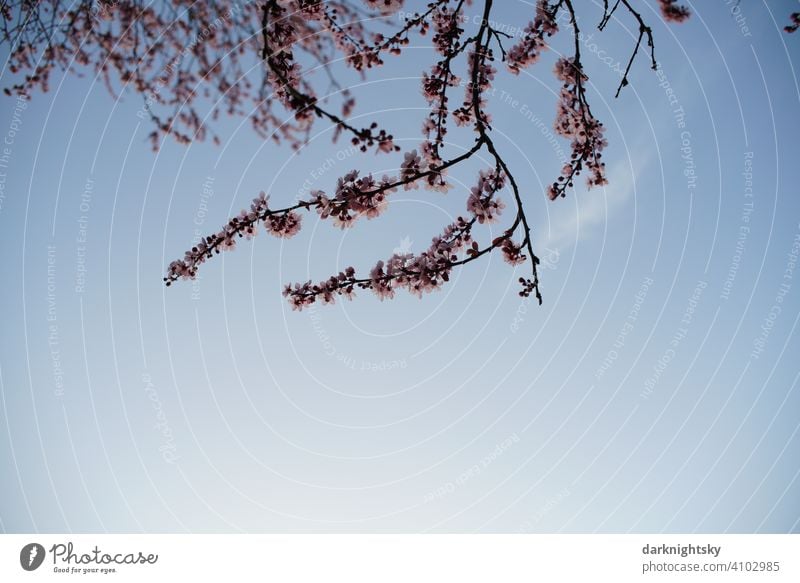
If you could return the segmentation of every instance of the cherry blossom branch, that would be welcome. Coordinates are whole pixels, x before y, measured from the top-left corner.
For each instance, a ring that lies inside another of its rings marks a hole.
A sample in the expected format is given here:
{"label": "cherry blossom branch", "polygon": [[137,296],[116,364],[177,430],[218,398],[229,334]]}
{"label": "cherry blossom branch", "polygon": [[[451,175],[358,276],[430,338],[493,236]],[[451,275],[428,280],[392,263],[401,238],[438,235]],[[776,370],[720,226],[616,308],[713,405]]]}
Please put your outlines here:
{"label": "cherry blossom branch", "polygon": [[[495,222],[505,205],[494,196],[504,185],[504,177],[496,168],[494,172],[480,173],[478,185],[473,189],[468,201],[468,210],[474,215],[470,220],[460,217],[445,228],[442,235],[433,239],[431,247],[417,256],[410,254],[395,254],[386,261],[379,261],[371,271],[369,278],[357,277],[353,267],[349,267],[335,275],[316,284],[309,281],[285,286],[283,293],[294,309],[300,310],[319,300],[323,303],[333,303],[338,296],[353,300],[355,288],[372,290],[381,300],[394,297],[396,290],[403,289],[419,297],[438,289],[449,280],[453,269],[474,261],[498,248],[502,248],[505,260],[513,265],[524,262],[527,258],[511,240],[513,229],[506,230],[504,234],[494,239],[490,245],[481,248],[472,237],[471,230],[476,223]],[[520,278],[523,288],[519,295],[527,297],[536,286],[532,281]],[[464,250],[464,257],[458,256]]]}
{"label": "cherry blossom branch", "polygon": [[[370,219],[384,209],[384,196],[402,186],[408,186],[432,176],[438,176],[447,169],[468,159],[480,150],[484,142],[478,140],[469,150],[437,166],[418,169],[410,168],[397,179],[381,181],[377,186],[372,185],[362,189],[355,187],[357,173],[352,172],[340,179],[336,196],[329,198],[321,191],[316,191],[313,197],[279,209],[269,209],[267,195],[263,193],[253,200],[249,211],[244,209],[238,216],[233,218],[217,233],[203,237],[200,243],[185,253],[184,258],[171,263],[164,281],[168,286],[180,279],[190,279],[195,278],[200,265],[220,252],[235,248],[237,238],[251,238],[256,234],[259,224],[263,224],[269,233],[281,238],[290,238],[299,231],[302,217],[295,211],[316,209],[324,220],[332,216],[337,225],[343,227],[350,226],[359,215],[364,214]],[[364,182],[359,182],[361,186],[370,184],[371,176]]]}
{"label": "cherry blossom branch", "polygon": [[[490,128],[481,107],[482,103],[481,92],[485,85],[482,77],[486,75],[488,66],[486,61],[491,59],[491,52],[489,45],[491,39],[490,16],[492,5],[492,0],[486,0],[481,26],[476,37],[476,50],[473,55],[472,76],[472,104],[475,120],[475,126],[481,138],[486,144],[489,151],[495,159],[497,166],[509,179],[517,206],[517,213],[513,224],[507,231],[507,236],[503,242],[508,255],[520,256],[517,248],[511,247],[507,244],[520,223],[524,226],[524,238],[522,244],[527,248],[531,259],[532,277],[528,282],[526,296],[531,290],[535,292],[537,300],[542,304],[537,267],[539,260],[534,252],[532,244],[531,230],[524,210],[524,206],[519,188],[513,175],[498,151],[488,132]],[[524,286],[526,280],[522,280]]]}
{"label": "cherry blossom branch", "polygon": [[[620,5],[624,6],[637,22],[638,26],[638,37],[615,94],[615,98],[619,96],[622,89],[629,85],[629,75],[643,40],[646,38],[651,62],[651,69],[656,70],[657,66],[652,28],[646,24],[641,14],[630,4],[629,0],[617,0],[609,10],[608,0],[604,0],[604,11],[603,16],[598,26],[598,30],[603,31]],[[667,21],[684,22],[690,15],[689,9],[684,6],[677,4],[677,0],[659,0],[662,15]]]}
{"label": "cherry blossom branch", "polygon": [[621,3],[621,0],[616,0],[610,9],[608,0],[603,0],[604,7],[603,14],[601,20],[597,26],[598,30],[603,31],[617,9]]}
{"label": "cherry blossom branch", "polygon": [[427,10],[422,13],[415,13],[414,17],[407,19],[405,26],[387,38],[380,34],[376,34],[375,44],[363,52],[363,62],[356,60],[358,63],[357,69],[364,66],[369,67],[384,64],[379,55],[383,52],[389,51],[395,54],[399,54],[401,46],[408,44],[409,40],[408,35],[412,29],[419,28],[421,34],[425,34],[429,26],[426,19],[436,10],[449,3],[449,0],[436,0],[428,4]]}
{"label": "cherry blossom branch", "polygon": [[555,127],[558,134],[571,140],[571,161],[562,168],[561,176],[548,187],[548,197],[552,200],[566,195],[566,190],[573,186],[575,177],[579,175],[585,167],[592,173],[587,180],[589,187],[606,184],[605,165],[601,160],[602,150],[607,144],[603,136],[604,127],[593,115],[586,97],[585,84],[588,79],[583,70],[580,49],[580,30],[571,0],[564,0],[558,4],[563,4],[569,13],[574,39],[574,54],[572,59],[562,58],[556,63],[555,74],[562,82]]}
{"label": "cherry blossom branch", "polygon": [[[369,49],[360,37],[352,37],[325,8],[315,3],[299,4],[305,16],[325,21],[349,64],[360,71],[380,63],[382,51],[400,52],[410,30],[417,26],[424,35],[429,17],[434,32],[433,45],[441,57],[423,77],[423,93],[432,107],[423,127],[422,157],[415,151],[407,152],[398,177],[376,178],[353,171],[338,179],[334,197],[317,190],[310,198],[281,209],[269,209],[265,193],[254,200],[251,208],[230,221],[219,233],[206,238],[186,254],[184,259],[172,263],[165,279],[167,285],[180,278],[193,278],[200,264],[217,253],[232,248],[237,238],[254,236],[260,224],[277,237],[291,237],[301,228],[301,211],[316,210],[321,219],[332,219],[336,227],[349,227],[361,216],[372,218],[381,214],[388,204],[387,196],[399,187],[416,188],[419,183],[432,190],[448,191],[445,172],[485,147],[494,161],[494,169],[480,174],[467,199],[468,218],[459,217],[419,255],[398,254],[376,264],[367,277],[359,277],[352,266],[314,285],[311,281],[285,286],[284,293],[295,310],[319,301],[330,304],[338,297],[352,298],[357,290],[370,289],[383,301],[402,289],[419,296],[438,289],[449,280],[451,272],[500,248],[505,261],[516,266],[531,259],[531,276],[520,278],[522,297],[533,295],[542,303],[532,232],[520,187],[492,138],[491,120],[485,97],[496,73],[491,45],[495,43],[512,74],[537,61],[541,53],[548,48],[548,38],[558,32],[557,16],[560,9],[568,11],[575,46],[573,58],[560,58],[553,71],[562,83],[555,124],[556,133],[570,140],[573,155],[547,193],[551,200],[563,195],[583,169],[590,170],[589,187],[606,183],[602,151],[606,144],[603,125],[593,116],[586,93],[587,78],[581,60],[578,20],[572,0],[537,0],[535,17],[527,27],[525,37],[506,51],[502,40],[509,37],[491,25],[492,0],[484,0],[481,22],[475,35],[465,38],[460,22],[465,0],[459,0],[451,10],[448,0],[436,0],[388,39],[378,34]],[[286,105],[301,118],[310,114],[329,119],[337,129],[352,132],[355,143],[377,141],[381,150],[381,134],[371,140],[374,127],[362,131],[320,107],[314,96],[303,89],[290,47],[297,41],[282,23],[287,18],[277,0],[267,0],[262,9],[262,56],[273,79],[272,84]],[[471,124],[478,135],[471,149],[444,163],[440,154],[450,114],[460,126]],[[480,245],[472,230],[478,224],[495,222],[505,205],[496,195],[508,183],[517,209],[509,226],[488,244]],[[604,28],[621,3],[640,24],[640,34],[623,78],[622,87],[645,38],[654,64],[652,32],[627,0],[619,0],[612,6],[605,0],[600,29]],[[450,113],[448,105],[448,89],[460,84],[452,63],[468,49],[469,80],[463,105]],[[672,11],[681,8],[667,2]]]}
{"label": "cherry blossom branch", "polygon": [[[284,105],[294,112],[297,120],[305,123],[309,121],[308,115],[311,111],[319,117],[327,118],[338,130],[345,129],[353,135],[352,143],[364,151],[376,144],[381,152],[399,151],[400,147],[393,143],[393,136],[381,128],[376,134],[377,124],[373,123],[369,128],[356,128],[337,115],[321,107],[314,95],[299,91],[299,66],[294,61],[291,48],[296,41],[287,20],[290,15],[285,15],[286,9],[280,6],[277,0],[269,0],[262,6],[262,58],[266,63],[269,70],[275,77],[275,87],[277,95],[282,98]],[[321,3],[307,5],[308,12],[304,12],[305,16],[320,18],[326,12]],[[310,12],[315,6],[318,11]]]}
{"label": "cherry blossom branch", "polygon": [[310,281],[292,286],[287,284],[282,294],[289,299],[293,309],[300,310],[320,299],[323,303],[333,303],[337,295],[353,300],[355,288],[372,290],[381,300],[394,297],[396,289],[403,288],[421,297],[422,293],[433,291],[449,280],[449,275],[453,267],[467,263],[483,255],[488,250],[475,251],[465,259],[459,261],[456,254],[472,241],[470,231],[477,219],[467,221],[459,216],[456,222],[446,228],[441,238],[434,239],[432,247],[417,258],[410,254],[395,254],[385,263],[380,260],[371,271],[368,278],[356,277],[354,268],[350,267],[327,280],[314,284]]}
{"label": "cherry blossom branch", "polygon": [[[156,128],[150,135],[155,148],[167,133],[184,144],[207,137],[208,123],[224,113],[248,116],[258,135],[299,148],[307,141],[313,123],[320,117],[334,126],[334,139],[344,131],[362,151],[398,152],[392,136],[374,123],[363,129],[349,123],[354,97],[337,83],[332,65],[339,58],[363,76],[366,70],[384,64],[384,54],[400,55],[413,30],[423,35],[432,30],[432,45],[439,55],[423,77],[423,93],[430,106],[419,151],[406,152],[397,177],[361,175],[355,170],[339,178],[331,197],[320,191],[281,209],[272,209],[264,192],[219,232],[204,238],[180,259],[171,263],[164,282],[195,277],[200,265],[218,253],[233,248],[239,238],[252,238],[261,227],[276,237],[290,238],[300,230],[304,210],[345,229],[362,217],[372,218],[384,212],[393,191],[422,187],[443,193],[450,189],[445,173],[486,147],[494,167],[481,173],[466,198],[466,215],[444,229],[429,249],[418,255],[395,255],[375,266],[368,277],[356,277],[353,267],[314,286],[309,282],[284,290],[295,308],[352,294],[355,289],[372,289],[382,300],[401,288],[418,295],[440,288],[453,270],[499,249],[507,262],[515,266],[531,259],[531,277],[521,279],[523,296],[541,297],[532,233],[520,186],[492,138],[491,118],[486,97],[496,74],[493,46],[512,75],[537,62],[559,29],[557,17],[562,9],[568,14],[575,46],[573,56],[558,59],[553,72],[561,83],[555,121],[555,133],[570,141],[571,157],[547,191],[549,199],[561,198],[585,169],[589,187],[607,183],[601,154],[606,145],[603,125],[593,116],[587,95],[588,77],[583,66],[575,0],[535,0],[535,10],[522,39],[506,48],[509,35],[491,25],[492,0],[483,1],[481,21],[474,35],[468,36],[463,11],[473,0],[429,0],[424,8],[390,31],[368,28],[365,23],[389,24],[389,15],[403,6],[403,0],[265,0],[241,5],[232,0],[200,0],[188,4],[134,0],[77,0],[69,6],[64,0],[1,0],[0,44],[9,44],[9,72],[25,76],[5,92],[27,95],[33,87],[47,90],[52,71],[92,68],[113,96],[119,93],[117,84],[130,85],[145,99],[140,118],[150,120]],[[603,0],[603,14],[598,27],[602,32],[622,6],[638,26],[638,35],[615,95],[629,84],[633,65],[641,51],[649,54],[652,69],[656,67],[653,33],[632,0]],[[505,205],[498,194],[508,184],[516,207],[511,223],[487,245],[476,241],[476,226],[497,221]],[[477,135],[471,148],[445,162],[442,156],[450,116],[458,126],[472,127]],[[322,68],[331,86],[342,94],[341,113],[334,113],[319,100],[310,73]],[[664,20],[679,23],[690,17],[689,9],[675,0],[657,0]],[[462,56],[469,75],[462,104],[451,112],[449,91],[461,83],[458,74]],[[793,13],[786,32],[800,28],[800,13]],[[262,67],[250,67],[243,54],[260,61]],[[207,99],[208,112],[198,104],[199,98]],[[284,119],[284,108],[293,118]]]}
{"label": "cherry blossom branch", "polygon": [[[438,163],[441,159],[440,151],[447,131],[446,125],[449,112],[447,90],[453,86],[457,86],[460,80],[452,71],[451,66],[453,60],[465,50],[471,41],[460,42],[464,31],[459,25],[459,16],[465,0],[460,0],[454,10],[448,11],[445,4],[433,13],[435,33],[433,37],[434,48],[444,56],[423,77],[423,93],[432,107],[431,113],[423,126],[423,133],[429,140],[423,149],[427,162],[433,164]],[[456,122],[463,125],[464,119],[456,113]]]}
{"label": "cherry blossom branch", "polygon": [[[655,56],[655,50],[652,29],[646,25],[640,13],[635,10],[627,0],[621,0],[622,3],[638,22],[639,32],[637,40],[619,85],[614,96],[618,97],[623,87],[627,86],[629,82],[628,76],[635,60],[644,37],[646,36],[650,55],[651,67],[654,71],[658,68]],[[602,31],[608,21],[606,20],[599,29]]]}

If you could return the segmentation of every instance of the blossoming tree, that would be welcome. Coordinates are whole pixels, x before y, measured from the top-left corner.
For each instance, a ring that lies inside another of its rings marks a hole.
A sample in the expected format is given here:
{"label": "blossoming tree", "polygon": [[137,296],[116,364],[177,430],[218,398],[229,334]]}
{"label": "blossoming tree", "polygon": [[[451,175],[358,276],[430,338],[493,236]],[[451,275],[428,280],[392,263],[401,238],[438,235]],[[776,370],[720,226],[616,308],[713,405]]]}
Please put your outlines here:
{"label": "blossoming tree", "polygon": [[[242,212],[168,266],[165,284],[195,277],[201,265],[220,252],[233,249],[240,238],[251,239],[261,227],[275,237],[291,238],[301,229],[303,213],[315,212],[339,228],[349,228],[362,218],[372,219],[385,211],[391,195],[399,189],[449,190],[448,171],[482,151],[488,154],[492,165],[480,172],[465,199],[465,212],[434,237],[429,248],[418,254],[398,252],[360,276],[352,266],[325,280],[287,285],[283,292],[295,309],[369,290],[384,300],[402,289],[419,296],[440,288],[455,270],[497,250],[510,265],[529,264],[529,275],[520,279],[522,297],[533,295],[541,302],[535,245],[524,204],[525,196],[493,138],[486,96],[501,68],[514,75],[535,64],[563,26],[574,39],[574,52],[558,59],[553,71],[561,86],[555,109],[554,131],[570,143],[571,156],[545,192],[552,201],[564,195],[582,173],[590,187],[606,184],[604,126],[593,114],[585,92],[588,76],[581,59],[577,0],[537,0],[522,38],[516,41],[492,24],[493,0],[433,0],[403,19],[389,18],[403,7],[404,0],[267,0],[239,5],[233,0],[164,0],[157,4],[136,0],[15,0],[3,0],[0,41],[11,46],[10,70],[22,76],[6,93],[26,94],[35,88],[47,90],[52,70],[93,67],[113,94],[119,85],[132,87],[142,98],[153,127],[150,137],[155,148],[166,135],[183,143],[210,138],[217,141],[212,122],[222,114],[246,116],[260,136],[298,149],[303,145],[317,119],[334,125],[336,137],[345,133],[361,151],[399,152],[391,134],[374,123],[364,128],[350,121],[356,99],[347,88],[339,87],[331,62],[343,58],[346,65],[363,74],[401,53],[413,35],[429,35],[436,57],[421,77],[421,91],[430,108],[422,123],[422,140],[417,148],[407,152],[397,174],[378,177],[353,170],[338,179],[332,191],[312,191],[308,197],[277,209],[263,192]],[[597,27],[603,31],[614,16],[631,20],[638,35],[616,94],[628,84],[632,66],[641,51],[655,69],[653,33],[640,12],[642,0],[604,0]],[[449,157],[444,152],[449,122],[474,130],[474,141],[459,156]],[[513,221],[491,241],[482,241],[477,226],[496,221],[507,206],[498,194],[508,187]],[[311,70],[322,71],[342,100],[335,109],[318,96]],[[665,21],[680,22],[689,17],[689,10],[675,0],[656,0]],[[794,13],[787,32],[796,30],[800,15]],[[452,93],[463,86],[464,92],[453,107]],[[593,5],[581,2],[581,11],[597,10]],[[208,115],[201,107],[211,103]]]}

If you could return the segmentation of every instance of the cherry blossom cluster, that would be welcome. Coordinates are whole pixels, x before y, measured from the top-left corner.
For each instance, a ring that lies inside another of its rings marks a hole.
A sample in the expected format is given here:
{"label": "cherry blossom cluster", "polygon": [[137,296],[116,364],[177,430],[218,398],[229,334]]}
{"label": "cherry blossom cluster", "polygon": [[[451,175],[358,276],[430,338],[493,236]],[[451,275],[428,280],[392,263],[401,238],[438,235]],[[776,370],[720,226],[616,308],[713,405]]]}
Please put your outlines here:
{"label": "cherry blossom cluster", "polygon": [[404,190],[414,190],[418,189],[419,177],[421,173],[425,171],[428,166],[427,161],[422,159],[416,149],[404,154],[404,159],[401,164],[400,173],[400,178],[404,185]]}
{"label": "cherry blossom cluster", "polygon": [[[343,228],[351,227],[359,217],[365,216],[369,219],[379,216],[388,206],[387,196],[402,186],[407,187],[421,183],[430,189],[427,179],[446,171],[443,167],[429,168],[415,151],[406,153],[399,177],[382,176],[379,180],[371,175],[360,176],[356,169],[337,179],[334,195],[329,197],[321,190],[313,191],[309,198],[284,209],[271,209],[268,204],[269,198],[263,191],[251,202],[250,208],[242,211],[228,222],[220,232],[204,238],[184,255],[184,259],[173,261],[169,266],[164,281],[168,285],[179,279],[194,279],[201,264],[220,252],[234,249],[238,238],[252,239],[256,234],[261,223],[269,234],[279,238],[291,238],[300,231],[302,216],[297,212],[315,210],[321,219],[332,219],[334,225]],[[502,186],[501,179],[482,175],[482,183],[494,185],[483,188],[499,190]],[[445,167],[462,161],[478,150],[479,144],[461,157],[444,163]]]}
{"label": "cherry blossom cluster", "polygon": [[[418,297],[439,289],[447,282],[454,267],[473,261],[496,248],[501,249],[504,260],[512,265],[519,265],[527,260],[522,247],[511,240],[514,228],[510,229],[494,240],[490,246],[481,248],[472,236],[472,229],[476,223],[494,222],[505,205],[495,197],[496,193],[505,187],[505,178],[500,170],[480,171],[476,186],[472,189],[467,205],[471,218],[458,217],[455,222],[446,227],[441,235],[434,237],[429,248],[418,255],[407,253],[395,253],[386,261],[378,261],[366,279],[357,277],[354,268],[350,267],[327,279],[314,284],[310,281],[286,285],[283,292],[293,309],[300,310],[316,302],[331,303],[339,296],[349,299],[355,297],[355,289],[369,289],[381,300],[394,298],[396,290],[403,289]],[[466,257],[459,257],[462,251]]]}
{"label": "cherry blossom cluster", "polygon": [[293,49],[297,39],[298,27],[294,21],[301,15],[314,20],[318,19],[322,13],[321,2],[300,2],[300,15],[296,16],[289,10],[295,7],[273,0],[264,5],[264,25],[262,31],[264,43],[263,54],[267,63],[267,79],[284,106],[294,113],[295,120],[303,126],[311,123],[315,115],[313,108],[309,107],[316,99],[311,87],[303,91],[301,85],[302,68],[295,61]]}
{"label": "cherry blossom cluster", "polygon": [[673,22],[682,22],[689,18],[690,12],[688,8],[682,5],[678,4],[678,0],[659,0],[660,9],[665,20]]}
{"label": "cherry blossom cluster", "polygon": [[337,297],[354,298],[356,289],[370,290],[381,300],[394,298],[397,290],[403,289],[418,297],[437,290],[449,280],[452,269],[458,264],[459,254],[469,243],[473,243],[471,236],[471,229],[474,222],[460,217],[455,222],[447,226],[441,235],[433,238],[431,246],[419,255],[394,253],[387,261],[378,261],[370,271],[369,277],[361,278],[357,277],[354,268],[349,267],[328,279],[315,284],[310,281],[285,286],[283,293],[294,310],[300,310],[318,301],[325,304],[334,302]]}
{"label": "cherry blossom cluster", "polygon": [[378,181],[371,174],[361,177],[356,169],[338,179],[334,196],[329,199],[322,190],[312,193],[314,197],[314,205],[322,219],[332,218],[335,225],[341,228],[351,227],[359,216],[365,216],[369,219],[375,218],[385,210],[388,204],[386,197],[396,190],[397,179],[392,179],[385,175]]}
{"label": "cherry blossom cluster", "polygon": [[584,87],[588,78],[576,64],[574,59],[560,58],[555,67],[555,75],[563,84],[560,91],[555,129],[558,134],[571,140],[571,161],[563,166],[561,175],[548,189],[548,197],[553,200],[560,196],[565,196],[566,189],[573,186],[573,179],[580,174],[585,167],[590,173],[587,179],[589,187],[606,184],[605,163],[601,161],[602,151],[607,144],[603,136],[604,125],[594,118],[586,101]]}
{"label": "cherry blossom cluster", "polygon": [[[400,1],[372,3],[379,13],[364,12],[371,5],[360,0],[269,0],[253,3],[234,0],[166,1],[143,3],[138,0],[6,0],[2,7],[4,17],[0,32],[0,44],[8,45],[9,72],[21,75],[3,89],[9,94],[27,95],[36,90],[49,90],[51,75],[56,71],[93,72],[115,96],[128,86],[143,99],[138,117],[153,124],[149,137],[156,150],[167,135],[182,143],[209,139],[220,142],[213,126],[222,114],[246,117],[256,132],[264,138],[298,147],[306,141],[313,118],[323,116],[339,126],[337,120],[346,122],[354,103],[345,89],[338,115],[317,102],[309,72],[315,69],[332,74],[331,64],[342,51],[342,29],[368,49],[378,30],[389,22],[389,11],[402,5]],[[394,152],[388,133],[341,126],[358,134],[359,143]],[[301,53],[305,66],[300,67],[294,57]],[[287,120],[284,109],[288,104],[293,117]],[[263,53],[267,48],[274,53],[270,61]],[[271,66],[260,66],[262,60]]]}
{"label": "cherry blossom cluster", "polygon": [[476,219],[480,224],[496,222],[501,212],[505,207],[504,202],[494,195],[505,186],[505,180],[501,171],[494,171],[481,171],[479,177],[477,184],[471,189],[470,194],[467,200],[467,209]]}
{"label": "cherry blossom cluster", "polygon": [[[497,71],[491,63],[495,59],[487,39],[486,43],[478,46],[470,52],[468,62],[469,77],[470,81],[466,84],[464,101],[461,107],[453,112],[457,125],[467,125],[474,122],[476,126],[485,126],[490,123],[491,117],[487,110],[487,105],[484,94],[489,89]],[[479,117],[481,119],[476,119],[476,112]]]}
{"label": "cherry blossom cluster", "polygon": [[536,8],[536,17],[526,26],[525,35],[521,41],[509,49],[506,58],[506,65],[512,73],[517,74],[523,69],[532,65],[538,61],[542,52],[547,49],[547,38],[552,36],[558,32],[558,25],[556,19],[557,7],[551,6],[549,0],[538,0]]}
{"label": "cherry blossom cluster", "polygon": [[[447,0],[437,0],[429,5],[429,10],[409,20],[403,28],[388,37],[380,32],[371,33],[371,41],[367,40],[365,28],[354,27],[349,23],[342,24],[335,9],[330,8],[323,2],[317,0],[316,4],[320,6],[319,12],[321,17],[327,24],[335,44],[340,51],[345,57],[345,62],[358,71],[363,72],[368,69],[384,64],[382,53],[387,52],[394,55],[399,55],[403,47],[410,43],[409,32],[417,27],[423,34],[427,28],[426,18],[435,7],[447,3]],[[386,2],[375,1],[365,3],[370,7],[385,15],[391,15],[402,7],[403,1]]]}
{"label": "cherry blossom cluster", "polygon": [[167,286],[180,279],[194,279],[201,264],[220,252],[234,249],[238,238],[250,239],[256,235],[260,223],[264,224],[267,232],[279,238],[291,238],[301,229],[301,217],[295,210],[306,206],[309,203],[299,203],[293,207],[279,210],[271,210],[268,203],[269,197],[262,191],[252,202],[248,210],[244,210],[237,216],[231,219],[219,232],[203,238],[185,254],[183,259],[174,261],[169,266],[164,280]]}
{"label": "cherry blossom cluster", "polygon": [[403,7],[404,0],[364,0],[365,4],[374,9],[384,14],[393,14]]}
{"label": "cherry blossom cluster", "polygon": [[402,48],[410,43],[409,33],[416,29],[421,35],[425,35],[430,27],[429,18],[432,13],[449,2],[449,0],[435,0],[429,3],[425,12],[417,12],[406,18],[405,25],[396,32],[387,36],[382,33],[375,33],[373,37],[373,45],[367,50],[372,54],[359,56],[354,65],[358,70],[384,64],[380,53],[387,52],[394,55],[398,55],[402,52]]}
{"label": "cherry blossom cluster", "polygon": [[[339,25],[336,9],[328,7],[320,0],[270,0],[263,6],[262,34],[263,44],[262,55],[267,65],[267,79],[284,106],[294,113],[295,120],[301,128],[308,128],[316,116],[325,117],[336,124],[337,134],[344,128],[352,134],[351,143],[364,151],[374,146],[381,152],[392,152],[400,149],[393,141],[393,136],[373,123],[368,128],[356,128],[341,117],[327,111],[320,106],[309,83],[303,81],[304,70],[295,60],[293,48],[299,42],[297,19],[306,22],[321,20],[328,27],[334,46],[346,55],[346,60],[355,65],[363,62],[364,55],[373,54],[364,49],[364,32],[361,27]],[[353,99],[347,99],[343,107],[343,115],[350,115]]]}
{"label": "cherry blossom cluster", "polygon": [[279,238],[290,238],[299,232],[301,225],[301,216],[294,212],[289,212],[282,214],[277,214],[268,216],[265,221],[266,230],[272,235]]}
{"label": "cherry blossom cluster", "polygon": [[460,78],[452,72],[453,59],[463,50],[462,38],[464,31],[461,25],[458,11],[443,5],[433,11],[431,17],[434,33],[432,39],[433,47],[443,57],[432,65],[430,70],[422,75],[422,93],[431,107],[431,111],[423,124],[422,130],[426,141],[421,149],[428,164],[438,164],[442,159],[440,151],[447,133],[447,120],[449,109],[447,92],[449,88],[456,87],[460,84]]}
{"label": "cherry blossom cluster", "polygon": [[[421,147],[423,155],[418,154],[416,149],[405,153],[403,162],[401,163],[399,183],[402,183],[404,190],[416,190],[421,183],[424,188],[431,191],[445,193],[453,187],[446,181],[447,167],[453,163],[429,164],[428,157],[424,156],[428,142],[424,141]],[[470,157],[471,153],[464,158]],[[477,145],[473,148],[477,150]]]}
{"label": "cherry blossom cluster", "polygon": [[793,33],[800,28],[800,12],[795,12],[790,15],[791,24],[784,27],[784,30],[789,33]]}
{"label": "cherry blossom cluster", "polygon": [[515,243],[509,238],[504,238],[502,241],[500,246],[504,261],[513,266],[521,264],[525,262],[527,258],[523,250],[523,245]]}

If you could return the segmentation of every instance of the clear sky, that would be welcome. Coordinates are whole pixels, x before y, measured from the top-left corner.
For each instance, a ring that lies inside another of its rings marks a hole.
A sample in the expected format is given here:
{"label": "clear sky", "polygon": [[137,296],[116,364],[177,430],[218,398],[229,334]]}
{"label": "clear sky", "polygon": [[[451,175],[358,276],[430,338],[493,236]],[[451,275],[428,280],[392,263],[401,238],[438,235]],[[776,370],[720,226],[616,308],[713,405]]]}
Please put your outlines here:
{"label": "clear sky", "polygon": [[[543,187],[557,175],[569,146],[550,132],[555,111],[554,51],[518,78],[501,72],[490,100],[496,142],[521,183],[542,264],[543,307],[517,297],[519,273],[494,255],[459,271],[446,288],[421,300],[402,294],[386,303],[365,292],[355,301],[293,313],[279,293],[284,282],[323,279],[350,264],[363,271],[398,248],[418,252],[465,207],[466,194],[482,164],[471,161],[451,174],[455,188],[445,195],[423,191],[397,192],[386,214],[343,232],[309,214],[298,237],[285,242],[263,235],[202,267],[199,281],[165,288],[161,280],[168,262],[183,255],[196,233],[216,230],[263,188],[273,201],[292,202],[305,183],[328,191],[347,170],[393,172],[402,157],[355,154],[321,122],[307,147],[297,153],[260,140],[240,118],[222,122],[223,144],[166,145],[155,154],[146,138],[151,128],[136,115],[142,100],[128,91],[116,100],[92,76],[57,78],[50,91],[25,103],[3,96],[0,131],[6,150],[0,161],[0,234],[3,248],[0,327],[0,530],[23,531],[797,532],[800,528],[800,341],[795,333],[800,315],[800,202],[797,197],[800,38],[781,31],[796,1],[690,2],[694,15],[687,24],[666,26],[650,1],[642,7],[655,32],[659,73],[640,60],[620,98],[612,98],[637,30],[625,17],[582,41],[593,111],[607,125],[609,185],[549,203]],[[363,83],[351,75],[359,116],[380,121],[406,150],[417,146],[426,109],[418,78],[434,56],[422,38]],[[515,0],[499,3],[495,19],[513,35],[533,9]],[[445,152],[455,154],[470,146],[471,134],[454,132]],[[603,11],[597,1],[584,11],[587,36]]]}

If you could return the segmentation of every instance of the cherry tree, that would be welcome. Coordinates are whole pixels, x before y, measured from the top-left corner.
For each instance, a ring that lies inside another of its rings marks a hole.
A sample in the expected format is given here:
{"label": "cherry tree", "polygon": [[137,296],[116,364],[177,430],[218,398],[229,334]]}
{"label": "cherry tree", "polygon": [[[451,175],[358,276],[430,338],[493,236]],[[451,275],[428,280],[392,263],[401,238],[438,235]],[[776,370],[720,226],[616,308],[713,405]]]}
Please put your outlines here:
{"label": "cherry tree", "polygon": [[[213,125],[220,115],[244,116],[262,137],[296,149],[303,148],[316,121],[333,124],[335,139],[344,135],[363,152],[399,153],[391,132],[373,123],[365,127],[351,121],[356,102],[352,92],[339,84],[333,62],[340,61],[363,76],[399,56],[414,38],[427,35],[436,55],[421,76],[421,92],[430,108],[421,125],[421,141],[416,148],[405,152],[397,174],[379,176],[352,169],[325,191],[317,190],[287,206],[275,206],[264,191],[217,233],[209,234],[168,267],[165,284],[195,277],[202,263],[262,230],[278,238],[292,238],[301,228],[304,214],[313,213],[343,229],[385,213],[393,192],[418,188],[445,193],[453,188],[448,179],[449,170],[481,152],[491,161],[464,196],[464,213],[433,238],[430,247],[418,254],[398,252],[359,275],[352,266],[322,281],[287,284],[282,292],[295,310],[369,290],[384,300],[402,289],[419,296],[443,287],[453,271],[496,251],[511,265],[528,264],[527,276],[520,277],[520,296],[541,298],[534,239],[523,201],[535,193],[524,192],[494,141],[487,96],[498,74],[516,75],[537,63],[558,33],[574,38],[572,53],[556,59],[553,72],[560,86],[554,114],[554,131],[570,144],[571,156],[544,193],[551,201],[565,196],[581,175],[590,187],[606,184],[604,126],[593,114],[587,96],[588,74],[581,59],[579,23],[595,18],[601,32],[616,18],[630,20],[637,36],[616,94],[629,84],[633,64],[641,54],[656,69],[653,32],[641,12],[644,0],[604,0],[602,10],[581,2],[586,19],[579,19],[575,0],[536,0],[522,38],[514,39],[493,24],[494,0],[431,0],[419,11],[397,17],[404,0],[267,0],[239,5],[233,0],[166,0],[153,4],[138,0],[2,0],[3,25],[0,41],[10,46],[9,69],[20,78],[5,93],[25,95],[37,89],[46,91],[53,71],[95,71],[113,95],[130,86],[143,100],[143,110],[152,123],[150,138],[155,149],[168,136],[185,143],[209,138],[218,141]],[[449,124],[471,129],[475,138],[460,155],[447,156],[445,145]],[[691,12],[676,0],[656,0],[664,21],[683,22]],[[492,240],[483,240],[479,226],[498,221],[502,213],[510,213],[509,224]],[[788,32],[798,29],[800,15],[792,14]],[[338,94],[337,104],[319,95]]]}

